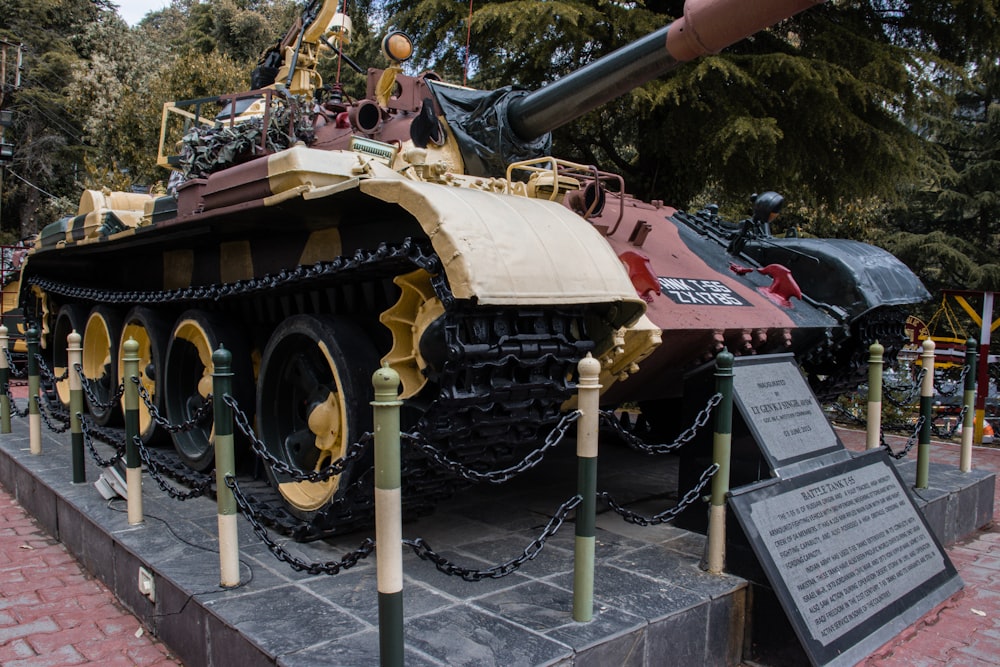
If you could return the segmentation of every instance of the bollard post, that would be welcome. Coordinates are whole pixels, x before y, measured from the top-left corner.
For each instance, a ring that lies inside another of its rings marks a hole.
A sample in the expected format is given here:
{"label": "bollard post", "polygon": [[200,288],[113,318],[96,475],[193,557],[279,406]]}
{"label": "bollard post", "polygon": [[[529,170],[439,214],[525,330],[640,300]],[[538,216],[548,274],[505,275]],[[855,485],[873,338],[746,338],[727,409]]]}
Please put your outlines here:
{"label": "bollard post", "polygon": [[919,489],[928,489],[929,479],[930,453],[930,441],[933,412],[932,402],[934,391],[934,353],[935,345],[932,340],[928,339],[923,342],[923,350],[921,357],[924,374],[920,397],[920,415],[924,419],[918,440],[918,450],[916,480],[915,487]]}
{"label": "bollard post", "polygon": [[221,345],[212,355],[213,368],[213,406],[218,525],[220,552],[220,586],[233,587],[240,584],[237,512],[237,504],[232,490],[226,485],[226,476],[235,476],[234,424],[232,409],[222,398],[232,393],[232,354]]}
{"label": "bollard post", "polygon": [[84,407],[84,399],[81,379],[76,369],[82,362],[82,336],[74,330],[67,336],[67,356],[68,380],[70,396],[71,457],[72,461],[72,483],[84,483],[86,479],[84,460],[84,442],[82,426],[82,414]]}
{"label": "bollard post", "polygon": [[867,416],[867,434],[866,449],[870,450],[879,448],[881,443],[882,401],[883,359],[884,347],[877,341],[870,346]]}
{"label": "bollard post", "polygon": [[732,424],[733,374],[734,355],[724,350],[716,356],[716,390],[722,397],[717,408],[713,441],[713,460],[719,467],[712,480],[712,486],[706,551],[707,571],[713,574],[722,574],[725,564],[726,522],[726,499],[729,489]]}
{"label": "bollard post", "polygon": [[27,363],[28,375],[29,442],[29,447],[31,455],[41,455],[41,420],[39,400],[40,386],[39,367],[37,357],[39,350],[39,331],[33,324],[26,334],[28,359]]}
{"label": "bollard post", "polygon": [[963,398],[963,404],[965,411],[963,422],[960,456],[960,472],[970,472],[972,468],[972,448],[975,425],[976,371],[978,359],[977,350],[978,344],[975,339],[969,338],[966,343],[966,354],[965,361],[966,373]]}
{"label": "bollard post", "polygon": [[402,550],[400,432],[399,409],[402,403],[398,398],[399,376],[387,363],[373,374],[374,400],[371,404],[374,411],[375,459],[376,553],[379,625],[380,666],[385,667],[400,667],[404,664],[403,611],[402,589],[403,585]]}
{"label": "bollard post", "polygon": [[11,433],[11,405],[9,397],[9,387],[10,371],[7,354],[9,347],[9,341],[8,330],[5,325],[0,324],[0,433]]}
{"label": "bollard post", "polygon": [[578,386],[578,407],[581,414],[577,424],[578,493],[582,499],[576,510],[575,521],[574,576],[573,601],[573,619],[578,622],[592,621],[593,607],[596,531],[596,504],[600,390],[602,386],[599,382],[600,362],[589,353],[578,364],[579,381]]}
{"label": "bollard post", "polygon": [[132,379],[138,377],[139,343],[130,337],[123,345],[124,390],[126,467],[127,505],[128,524],[137,525],[144,522],[141,485],[142,481],[141,460],[135,440],[139,433],[138,392],[137,384]]}

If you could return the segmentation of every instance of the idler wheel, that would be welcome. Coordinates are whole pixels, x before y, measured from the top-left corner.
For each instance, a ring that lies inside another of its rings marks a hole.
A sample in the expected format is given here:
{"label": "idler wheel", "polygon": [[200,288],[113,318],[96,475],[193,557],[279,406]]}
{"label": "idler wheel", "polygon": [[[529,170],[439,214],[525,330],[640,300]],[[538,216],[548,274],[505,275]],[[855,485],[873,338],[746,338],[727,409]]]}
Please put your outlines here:
{"label": "idler wheel", "polygon": [[[138,375],[140,383],[150,397],[152,404],[163,414],[162,393],[162,372],[165,368],[166,353],[171,331],[170,324],[164,316],[146,307],[135,307],[125,317],[121,338],[120,349],[129,338],[138,342]],[[163,430],[158,428],[145,401],[140,397],[138,404],[139,433],[144,443],[150,443]],[[120,355],[118,361],[118,376],[125,379],[124,358]]]}
{"label": "idler wheel", "polygon": [[[260,435],[270,453],[293,470],[305,473],[321,469],[345,454],[351,444],[372,427],[372,374],[378,369],[378,356],[367,335],[350,321],[327,316],[298,315],[285,320],[273,333],[263,353],[257,399],[257,410]],[[364,457],[355,461],[341,475],[319,482],[297,481],[290,475],[268,467],[269,476],[297,516],[306,518],[330,502],[371,464],[370,448]]]}
{"label": "idler wheel", "polygon": [[[254,385],[246,339],[242,333],[218,314],[193,310],[182,314],[174,328],[167,348],[165,370],[163,374],[163,398],[167,419],[173,424],[185,423],[197,416],[212,393],[214,365],[211,354],[221,346],[232,352],[233,394],[241,409],[249,414],[252,410],[250,388]],[[192,428],[171,433],[175,449],[182,460],[190,467],[198,471],[208,470],[214,462],[214,421],[210,412]],[[213,402],[223,400],[213,396]]]}
{"label": "idler wheel", "polygon": [[[65,408],[69,408],[70,402],[70,392],[69,373],[77,373],[75,369],[69,368],[68,357],[68,337],[74,330],[82,337],[87,318],[87,312],[82,306],[75,304],[66,304],[59,309],[53,329],[52,344],[52,372],[57,379],[54,389],[59,401]],[[67,378],[59,379],[65,374]]]}
{"label": "idler wheel", "polygon": [[[85,325],[82,344],[82,369],[90,389],[90,393],[85,392],[85,398],[90,415],[94,422],[102,427],[119,419],[121,414],[119,401],[112,401],[120,383],[117,371],[118,346],[122,324],[121,315],[114,310],[104,305],[94,308],[90,313]],[[97,402],[92,401],[90,394],[94,396]]]}

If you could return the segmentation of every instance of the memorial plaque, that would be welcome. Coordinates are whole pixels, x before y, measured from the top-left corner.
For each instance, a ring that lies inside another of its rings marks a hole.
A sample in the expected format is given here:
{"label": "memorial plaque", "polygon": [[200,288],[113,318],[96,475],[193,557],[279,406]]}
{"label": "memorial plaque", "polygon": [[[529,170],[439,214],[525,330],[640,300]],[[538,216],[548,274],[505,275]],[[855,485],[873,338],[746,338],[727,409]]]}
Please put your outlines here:
{"label": "memorial plaque", "polygon": [[737,357],[734,369],[734,402],[773,472],[784,466],[832,452],[846,451],[823,412],[819,403],[791,355],[781,354],[756,357]]}
{"label": "memorial plaque", "polygon": [[896,470],[883,451],[875,450],[852,459],[787,479],[768,482],[734,491],[729,501],[802,644],[814,665],[854,665],[940,602],[961,588],[961,580],[909,495]]}

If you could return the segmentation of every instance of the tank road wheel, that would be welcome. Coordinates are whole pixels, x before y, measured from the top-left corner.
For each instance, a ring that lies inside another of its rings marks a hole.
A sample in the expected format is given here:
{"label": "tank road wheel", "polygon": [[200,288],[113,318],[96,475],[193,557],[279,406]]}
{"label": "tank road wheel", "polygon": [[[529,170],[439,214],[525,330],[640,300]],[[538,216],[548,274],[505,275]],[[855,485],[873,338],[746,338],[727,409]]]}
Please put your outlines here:
{"label": "tank road wheel", "polygon": [[[170,323],[161,315],[146,307],[136,307],[131,310],[125,318],[121,336],[121,346],[129,339],[135,340],[139,345],[138,353],[139,359],[138,367],[140,384],[150,396],[152,404],[162,412],[162,372],[165,367],[166,351],[170,334]],[[151,442],[158,431],[146,403],[140,398],[138,408],[140,436],[145,443]],[[124,359],[120,356],[118,360],[118,376],[124,378]]]}
{"label": "tank road wheel", "polygon": [[[121,416],[119,401],[112,401],[120,384],[117,369],[118,346],[122,326],[120,314],[106,306],[97,306],[89,314],[83,334],[82,366],[84,375],[90,388],[90,392],[85,392],[85,397],[91,417],[98,425],[105,426]],[[91,401],[91,393],[97,402]]]}
{"label": "tank road wheel", "polygon": [[[163,402],[167,418],[173,424],[184,423],[197,416],[212,393],[213,353],[221,344],[232,353],[233,394],[243,411],[252,411],[246,389],[252,386],[252,377],[244,335],[218,315],[199,311],[189,311],[181,315],[173,330],[167,349],[165,371],[163,375]],[[201,471],[209,469],[214,461],[214,425],[210,411],[197,425],[190,429],[171,433],[175,449],[183,461],[194,470]]]}
{"label": "tank road wheel", "polygon": [[402,385],[401,398],[409,398],[417,394],[427,382],[424,372],[428,365],[420,351],[420,338],[430,325],[438,319],[445,311],[443,304],[435,294],[429,273],[422,269],[394,278],[394,282],[400,289],[400,296],[396,304],[381,314],[379,319],[392,333],[393,347],[383,360],[399,373]]}
{"label": "tank road wheel", "polygon": [[[52,371],[57,380],[55,384],[55,391],[62,406],[68,408],[70,403],[69,382],[68,373],[77,373],[74,369],[68,369],[68,335],[74,331],[83,336],[87,313],[82,306],[74,304],[68,304],[61,307],[57,315],[53,329],[52,344]],[[68,374],[65,379],[60,379],[64,374]]]}
{"label": "tank road wheel", "polygon": [[[344,455],[348,448],[372,425],[372,395],[371,374],[379,367],[377,354],[365,333],[348,321],[323,316],[297,315],[284,321],[272,335],[263,354],[257,401],[258,423],[262,439],[273,456],[298,471],[307,472],[318,470]],[[370,450],[367,458],[358,459],[340,475],[321,482],[295,481],[290,475],[268,468],[269,475],[295,513],[305,518],[331,501],[339,490],[346,489],[351,478],[371,464]]]}

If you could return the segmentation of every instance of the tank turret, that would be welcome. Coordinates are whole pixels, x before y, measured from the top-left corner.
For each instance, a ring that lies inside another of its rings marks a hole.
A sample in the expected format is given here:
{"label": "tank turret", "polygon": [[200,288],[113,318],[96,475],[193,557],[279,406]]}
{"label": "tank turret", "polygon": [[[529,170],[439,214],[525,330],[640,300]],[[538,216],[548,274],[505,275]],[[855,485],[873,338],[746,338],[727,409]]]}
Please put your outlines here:
{"label": "tank turret", "polygon": [[[253,76],[253,90],[165,104],[158,162],[173,171],[165,192],[143,195],[94,190],[83,193],[78,212],[44,227],[21,272],[21,306],[41,332],[55,380],[54,401],[67,400],[66,335],[82,332],[90,417],[104,426],[122,418],[114,400],[122,372],[121,347],[130,337],[138,342],[146,401],[140,408],[141,437],[151,445],[169,439],[178,462],[202,472],[213,464],[210,400],[213,351],[223,344],[233,354],[233,396],[267,450],[263,466],[280,508],[270,514],[299,540],[366,526],[372,520],[370,454],[351,458],[333,475],[317,474],[346,455],[370,425],[371,372],[384,363],[400,374],[406,430],[425,447],[407,447],[403,478],[404,509],[413,517],[465,483],[437,464],[426,448],[478,470],[504,468],[534,449],[573,402],[576,364],[589,353],[600,362],[604,406],[641,405],[651,422],[671,413],[661,402],[683,396],[685,375],[727,347],[734,355],[792,351],[807,372],[833,382],[858,381],[860,356],[877,337],[889,356],[904,340],[900,308],[928,297],[921,283],[891,254],[860,243],[772,237],[768,225],[781,195],[760,198],[757,215],[741,223],[726,222],[712,208],[690,215],[659,200],[641,201],[629,194],[621,176],[551,156],[550,130],[685,61],[709,53],[811,5],[811,0],[688,0],[682,19],[533,93],[509,88],[484,92],[445,83],[431,73],[407,76],[400,65],[413,51],[407,36],[393,32],[382,42],[390,67],[367,70],[367,96],[357,101],[321,79],[315,68],[323,54],[342,54],[350,40],[350,23],[333,0],[313,0],[284,38],[264,53]],[[195,427],[166,432],[154,415]]]}

